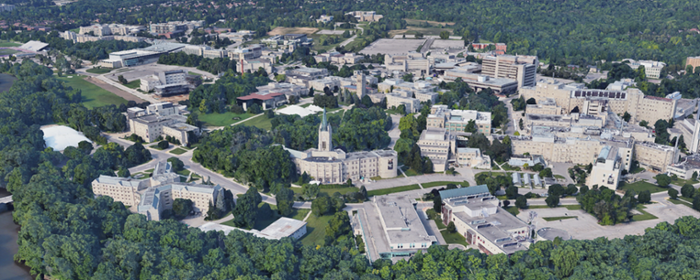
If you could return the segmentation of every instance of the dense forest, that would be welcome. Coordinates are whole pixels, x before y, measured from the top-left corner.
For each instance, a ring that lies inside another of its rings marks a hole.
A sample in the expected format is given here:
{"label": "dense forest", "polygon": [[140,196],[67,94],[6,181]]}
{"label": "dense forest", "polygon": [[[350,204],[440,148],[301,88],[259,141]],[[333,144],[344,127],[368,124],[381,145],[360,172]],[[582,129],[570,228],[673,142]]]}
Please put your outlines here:
{"label": "dense forest", "polygon": [[[251,2],[234,2],[219,0],[204,3],[194,0],[173,2],[168,0],[124,1],[83,0],[57,8],[49,1],[30,1],[2,0],[20,6],[12,12],[3,14],[3,18],[9,22],[44,24],[63,30],[97,22],[146,25],[150,22],[162,22],[174,20],[204,20],[208,23],[230,28],[256,30],[259,36],[278,26],[292,27],[301,26],[330,26],[336,22],[353,22],[353,18],[344,16],[344,12],[356,10],[374,10],[385,16],[380,22],[368,27],[366,34],[360,34],[359,47],[377,39],[388,36],[388,31],[406,28],[405,18],[452,23],[452,34],[470,41],[478,40],[507,43],[509,53],[538,55],[544,62],[554,62],[560,65],[572,64],[585,65],[600,60],[619,60],[624,58],[661,60],[671,64],[681,64],[685,57],[698,54],[696,50],[700,44],[700,34],[691,29],[698,28],[700,6],[697,2],[676,0],[646,1],[615,0],[529,1],[491,0],[461,1],[450,0],[437,2],[432,0],[403,1],[348,1],[330,0],[309,2],[301,0],[284,1],[262,0]],[[316,23],[315,19],[323,14],[335,15],[334,21],[327,24]]]}

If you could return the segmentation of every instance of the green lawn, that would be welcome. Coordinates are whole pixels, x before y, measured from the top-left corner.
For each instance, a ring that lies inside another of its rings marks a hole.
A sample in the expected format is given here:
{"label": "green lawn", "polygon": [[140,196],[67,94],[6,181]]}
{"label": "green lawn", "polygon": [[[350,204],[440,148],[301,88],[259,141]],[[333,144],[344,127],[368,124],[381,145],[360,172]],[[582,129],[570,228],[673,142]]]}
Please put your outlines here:
{"label": "green lawn", "polygon": [[17,53],[19,53],[19,51],[12,49],[0,49],[0,55],[11,55]]}
{"label": "green lawn", "polygon": [[506,210],[506,211],[510,213],[514,216],[517,216],[520,212],[518,208],[514,206],[510,206],[504,209]]}
{"label": "green lawn", "polygon": [[561,175],[556,174],[555,173],[554,178],[559,179],[565,179],[565,177]]}
{"label": "green lawn", "polygon": [[[320,191],[321,193],[325,193],[331,196],[335,193],[337,192],[344,195],[345,194],[359,191],[359,189],[355,187],[343,187],[341,188],[321,188]],[[291,188],[291,189],[294,193],[299,195],[303,193],[303,188]]]}
{"label": "green lawn", "polygon": [[552,221],[561,220],[577,218],[577,216],[560,216],[556,217],[543,217],[544,220],[549,222]]}
{"label": "green lawn", "polygon": [[687,203],[679,199],[670,199],[669,197],[668,201],[674,204],[681,204],[690,206],[692,206]]}
{"label": "green lawn", "polygon": [[469,185],[470,184],[466,181],[436,181],[438,182],[422,183],[420,184],[424,187],[422,188],[427,188],[441,186],[445,186],[448,184],[453,184],[460,185],[463,187],[468,187]]}
{"label": "green lawn", "polygon": [[417,172],[412,169],[406,169],[408,170],[404,170],[405,175],[411,177],[409,176],[414,176],[421,175],[421,174]]}
{"label": "green lawn", "polygon": [[632,221],[643,221],[648,220],[657,219],[657,217],[643,210],[643,209],[647,208],[646,207],[642,205],[639,205],[635,208],[643,214],[632,216]]}
{"label": "green lawn", "polygon": [[134,80],[125,84],[125,86],[132,89],[136,89],[140,87],[140,79],[138,80]]}
{"label": "green lawn", "polygon": [[640,167],[638,167],[634,169],[629,172],[629,173],[634,174],[640,173],[644,171],[645,171],[645,169]]}
{"label": "green lawn", "polygon": [[580,204],[575,204],[577,205],[565,205],[563,206],[569,210],[581,210],[582,208]]}
{"label": "green lawn", "polygon": [[690,185],[696,184],[700,181],[696,180],[692,180],[692,179],[685,180],[678,178],[680,179],[674,180],[672,180],[671,183],[672,184],[679,186],[682,186],[686,184],[692,184]]}
{"label": "green lawn", "polygon": [[[217,113],[205,114],[199,114],[199,120],[203,122],[208,126],[227,126],[239,121],[244,120],[252,116],[251,114],[246,113],[240,114],[236,114],[231,112],[227,112],[222,114]],[[233,119],[237,117],[239,119]]]}
{"label": "green lawn", "polygon": [[243,124],[241,125],[253,126],[266,130],[271,130],[272,126],[271,121],[272,120],[263,115],[262,115],[252,118],[251,118],[246,121],[240,124]]}
{"label": "green lawn", "polygon": [[189,71],[188,70],[188,75],[201,76],[201,74]]}
{"label": "green lawn", "polygon": [[416,184],[412,185],[404,186],[402,186],[384,189],[368,191],[368,196],[384,195],[394,193],[412,190],[421,189],[419,188],[421,187]]}
{"label": "green lawn", "polygon": [[464,236],[463,236],[457,232],[452,233],[448,233],[447,230],[443,230],[439,233],[441,233],[447,244],[461,244],[465,246],[469,246],[468,245]]}
{"label": "green lawn", "polygon": [[96,67],[92,68],[89,69],[85,72],[96,74],[103,74],[111,72],[114,69],[109,68]]}
{"label": "green lawn", "polygon": [[313,214],[307,219],[307,234],[303,237],[300,240],[303,245],[313,246],[314,245],[323,245],[325,236],[325,228],[327,224],[328,224],[332,217],[331,215],[328,215],[317,217]]}
{"label": "green lawn", "polygon": [[628,190],[633,190],[637,193],[648,190],[652,193],[663,192],[668,191],[668,189],[660,187],[656,185],[649,183],[645,181],[640,181],[630,184],[625,184],[619,188],[627,191]]}
{"label": "green lawn", "polygon": [[179,155],[183,154],[187,152],[188,151],[179,147],[177,148],[176,148],[170,151],[170,153],[177,155]]}
{"label": "green lawn", "polygon": [[21,44],[13,42],[6,41],[4,40],[0,40],[0,47],[16,47],[21,46]]}
{"label": "green lawn", "polygon": [[69,86],[75,90],[81,90],[82,99],[81,103],[90,109],[108,105],[115,105],[126,104],[127,100],[95,85],[85,80],[83,76],[73,75],[72,78],[65,77],[58,77],[59,80],[66,82],[66,85]]}
{"label": "green lawn", "polygon": [[158,144],[155,144],[148,147],[158,150],[162,150],[161,151],[165,149],[160,149],[162,148],[158,147]]}

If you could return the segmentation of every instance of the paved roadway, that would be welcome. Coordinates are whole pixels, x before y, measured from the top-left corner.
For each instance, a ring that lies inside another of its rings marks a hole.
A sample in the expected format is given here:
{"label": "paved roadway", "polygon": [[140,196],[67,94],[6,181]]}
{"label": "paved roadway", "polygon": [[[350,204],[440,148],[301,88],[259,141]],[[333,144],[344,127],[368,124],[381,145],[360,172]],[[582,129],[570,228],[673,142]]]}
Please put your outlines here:
{"label": "paved roadway", "polygon": [[[350,43],[356,39],[358,32],[356,31],[354,35],[346,40],[340,43],[339,46],[342,47],[343,47]],[[356,28],[360,29],[360,32],[363,32],[364,30],[362,27],[357,24],[356,23]]]}
{"label": "paved roadway", "polygon": [[[184,164],[185,168],[205,178],[211,178],[211,182],[219,185],[226,189],[231,190],[234,194],[241,193],[245,193],[248,189],[248,187],[235,182],[231,179],[225,177],[220,174],[207,169],[191,160],[193,150],[192,150],[180,155],[171,154],[166,151],[162,151],[150,148],[146,146],[152,154],[153,160],[145,164],[128,169],[132,174],[153,168],[157,161],[164,161],[171,157],[175,157],[181,160]],[[104,134],[108,141],[117,143],[124,147],[128,147],[134,144],[130,141],[119,138],[116,135]],[[295,202],[294,207],[296,208],[311,209],[311,202]],[[276,205],[276,200],[272,197],[261,193],[263,202]]]}

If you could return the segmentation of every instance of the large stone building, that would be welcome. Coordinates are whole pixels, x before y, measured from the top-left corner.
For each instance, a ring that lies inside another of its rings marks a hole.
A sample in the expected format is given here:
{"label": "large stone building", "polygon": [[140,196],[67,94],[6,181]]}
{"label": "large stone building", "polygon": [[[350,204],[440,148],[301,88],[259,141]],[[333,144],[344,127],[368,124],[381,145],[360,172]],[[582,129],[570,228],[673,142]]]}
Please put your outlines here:
{"label": "large stone building", "polygon": [[666,63],[657,61],[647,60],[640,60],[626,59],[622,61],[629,61],[628,65],[633,69],[637,70],[640,66],[644,66],[646,78],[660,79],[661,71],[666,65]]}
{"label": "large stone building", "polygon": [[518,87],[529,86],[535,86],[537,69],[539,62],[536,56],[527,56],[500,55],[496,56],[487,56],[482,59],[482,74],[494,78],[504,78],[516,80]]}
{"label": "large stone building", "polygon": [[163,103],[152,104],[148,106],[146,110],[136,107],[127,109],[127,117],[131,133],[138,135],[147,142],[154,142],[158,137],[165,138],[169,135],[184,145],[189,144],[189,139],[200,134],[200,128],[186,124],[187,117],[182,115],[178,107],[169,102],[161,102]]}
{"label": "large stone building", "polygon": [[91,34],[95,36],[101,37],[111,35],[129,35],[138,33],[146,29],[142,26],[134,25],[112,24],[95,24],[93,25],[80,27],[78,34],[83,35],[87,35]]}
{"label": "large stone building", "polygon": [[375,22],[380,20],[384,16],[375,13],[377,12],[373,11],[351,11],[353,12],[346,13],[346,15],[350,15],[355,17],[358,21],[362,22],[363,21]]}
{"label": "large stone building", "polygon": [[422,53],[413,51],[406,54],[396,55],[386,54],[384,60],[386,71],[390,72],[395,71],[410,73],[414,74],[415,76],[422,77],[431,74],[431,65],[430,60],[426,59]]}
{"label": "large stone building", "polygon": [[443,172],[447,169],[448,161],[451,158],[456,154],[456,136],[451,134],[450,132],[444,129],[434,128],[425,128],[422,132],[416,144],[420,147],[421,156],[427,157],[433,162],[433,168],[435,172]]}
{"label": "large stone building", "polygon": [[318,148],[304,151],[299,151],[288,149],[297,167],[298,173],[306,173],[316,180],[326,184],[342,183],[350,179],[355,182],[369,179],[374,177],[389,178],[397,177],[397,167],[398,169],[397,153],[393,150],[381,150],[354,152],[347,153],[339,149],[334,149],[332,141],[332,127],[327,121],[325,109],[324,110],[322,122],[319,128]]}
{"label": "large stone building", "polygon": [[637,122],[644,120],[651,124],[655,123],[658,119],[669,120],[675,115],[677,101],[670,99],[652,96],[645,96],[639,89],[631,88],[624,90],[607,90],[587,89],[581,84],[565,84],[559,81],[550,79],[546,79],[538,82],[536,86],[532,87],[524,87],[520,89],[520,92],[525,99],[534,98],[538,103],[545,102],[549,99],[553,99],[557,106],[562,108],[564,114],[577,111],[582,114],[594,114],[599,111],[599,108],[606,107],[614,113],[620,115],[626,112],[632,116],[632,121]]}
{"label": "large stone building", "polygon": [[180,175],[173,172],[171,164],[167,162],[159,162],[156,165],[150,178],[146,179],[134,179],[130,178],[114,177],[102,175],[92,182],[93,193],[98,196],[108,196],[116,201],[121,202],[126,206],[137,207],[138,212],[146,216],[148,220],[160,220],[162,212],[168,209],[172,209],[172,204],[174,200],[179,198],[192,200],[194,206],[194,210],[205,214],[210,203],[214,204],[218,193],[223,189],[219,186],[203,185],[187,183],[180,183]]}
{"label": "large stone building", "polygon": [[632,159],[634,158],[633,147],[629,141],[625,143],[615,143],[612,145],[604,145],[593,164],[590,176],[586,179],[589,186],[599,185],[599,187],[607,187],[611,189],[617,189],[618,183],[623,170],[630,170]]}
{"label": "large stone building", "polygon": [[427,119],[426,128],[444,128],[449,131],[454,132],[463,132],[470,121],[474,121],[477,128],[477,132],[486,135],[491,135],[491,112],[481,112],[473,110],[454,110],[448,109],[447,105],[433,105],[431,108],[431,112]]}
{"label": "large stone building", "polygon": [[467,243],[474,245],[482,252],[490,255],[502,253],[509,255],[521,250],[526,250],[532,242],[530,235],[532,229],[524,222],[501,208],[499,200],[491,195],[486,185],[481,185],[470,187],[439,191],[442,201],[442,221],[446,223],[453,222],[458,233],[466,238]]}
{"label": "large stone building", "polygon": [[144,77],[140,79],[140,89],[145,92],[149,92],[154,90],[156,95],[164,97],[188,93],[202,82],[200,77],[193,75],[189,75],[186,70],[172,70],[170,71],[162,71],[152,75]]}

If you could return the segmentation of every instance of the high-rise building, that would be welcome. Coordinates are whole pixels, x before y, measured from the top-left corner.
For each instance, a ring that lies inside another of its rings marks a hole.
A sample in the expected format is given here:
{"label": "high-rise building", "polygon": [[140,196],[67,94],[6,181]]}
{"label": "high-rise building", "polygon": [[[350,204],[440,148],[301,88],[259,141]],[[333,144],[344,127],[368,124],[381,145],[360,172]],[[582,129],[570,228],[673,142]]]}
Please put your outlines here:
{"label": "high-rise building", "polygon": [[518,84],[518,87],[529,86],[534,86],[536,83],[536,73],[539,62],[536,56],[524,56],[502,55],[496,56],[487,56],[483,58],[482,65],[482,74],[488,76],[495,78],[504,78],[516,80]]}

